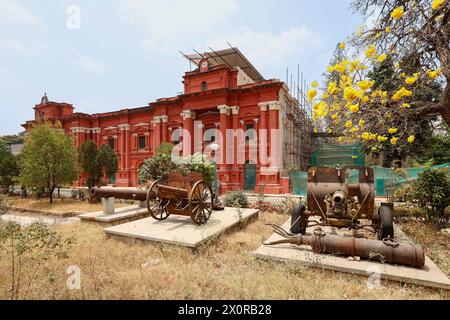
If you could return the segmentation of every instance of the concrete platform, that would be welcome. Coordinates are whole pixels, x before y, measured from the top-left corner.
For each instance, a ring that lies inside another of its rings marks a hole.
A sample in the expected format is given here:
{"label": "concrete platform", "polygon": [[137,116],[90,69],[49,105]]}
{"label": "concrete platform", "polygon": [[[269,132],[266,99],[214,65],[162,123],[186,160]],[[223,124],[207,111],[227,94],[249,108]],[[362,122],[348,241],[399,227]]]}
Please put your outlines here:
{"label": "concrete platform", "polygon": [[[383,264],[375,261],[359,260],[360,261],[352,260],[347,257],[343,257],[313,253],[309,246],[298,246],[286,244],[270,246],[261,245],[253,254],[258,258],[298,263],[303,265],[370,277],[375,271],[380,273],[381,279],[391,280],[396,281],[450,290],[450,280],[427,256],[424,269],[419,269],[403,266]],[[348,230],[342,231],[327,227],[321,227],[326,233],[330,233],[344,235],[351,235]],[[410,241],[408,237],[395,225],[396,239]],[[279,235],[273,234],[268,240],[268,242],[276,241],[282,239]],[[290,226],[290,218],[283,226],[284,230],[289,230]],[[311,233],[316,228],[309,228],[306,233]]]}
{"label": "concrete platform", "polygon": [[148,218],[116,226],[104,229],[104,232],[109,236],[116,236],[129,239],[149,241],[183,246],[191,248],[195,248],[201,245],[207,241],[221,234],[240,223],[248,220],[253,217],[257,216],[259,211],[252,209],[240,209],[241,213],[240,218],[237,209],[231,208],[226,208],[222,211],[214,211],[209,221],[205,225],[199,226],[195,225],[189,217],[174,215],[163,221],[158,221],[152,218]]}
{"label": "concrete platform", "polygon": [[150,215],[149,214],[147,208],[141,208],[137,205],[130,206],[116,209],[114,214],[104,214],[103,211],[88,213],[83,214],[78,216],[82,222],[93,222],[103,224],[114,225],[131,221],[144,218]]}

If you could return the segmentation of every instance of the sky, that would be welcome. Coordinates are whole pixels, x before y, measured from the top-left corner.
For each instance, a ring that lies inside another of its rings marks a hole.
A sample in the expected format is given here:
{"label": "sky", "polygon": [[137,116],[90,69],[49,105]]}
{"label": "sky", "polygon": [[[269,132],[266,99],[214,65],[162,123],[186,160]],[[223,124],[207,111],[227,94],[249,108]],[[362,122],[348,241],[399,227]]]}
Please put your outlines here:
{"label": "sky", "polygon": [[182,77],[189,68],[189,62],[183,58],[179,52],[189,53],[209,51],[209,46],[216,50],[228,48],[228,42],[239,48],[262,74],[267,79],[285,79],[287,66],[296,75],[298,65],[308,81],[319,80],[328,63],[337,44],[344,40],[362,24],[361,17],[352,13],[349,0],[326,0],[321,2],[306,0],[66,0],[53,1],[42,0],[0,0],[0,135],[15,134],[22,131],[21,123],[34,118],[33,106],[38,103],[45,91],[51,101],[72,103],[78,112],[95,113],[144,106],[158,98],[175,96],[182,91]]}

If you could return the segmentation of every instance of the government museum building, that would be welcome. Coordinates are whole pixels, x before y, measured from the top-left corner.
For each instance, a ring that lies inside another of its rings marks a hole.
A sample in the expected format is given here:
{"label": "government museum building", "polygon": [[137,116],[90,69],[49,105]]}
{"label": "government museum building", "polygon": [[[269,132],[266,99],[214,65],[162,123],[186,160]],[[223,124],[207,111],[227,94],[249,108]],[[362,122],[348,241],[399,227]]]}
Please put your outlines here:
{"label": "government museum building", "polygon": [[[184,156],[206,150],[214,143],[221,158],[217,161],[220,193],[238,189],[269,194],[289,193],[289,180],[287,172],[290,168],[305,171],[309,168],[312,145],[312,123],[285,83],[277,79],[266,80],[236,47],[223,50],[185,56],[197,69],[185,73],[183,80],[184,92],[178,96],[159,99],[142,107],[97,114],[76,113],[72,104],[50,101],[45,94],[35,109],[35,119],[22,125],[27,131],[39,119],[59,121],[67,134],[73,135],[77,147],[91,138],[98,145],[109,144],[119,156],[119,169],[115,177],[109,177],[108,183],[123,187],[132,187],[139,184],[139,170],[145,160],[153,156],[157,148],[165,141],[177,146]],[[232,132],[244,132],[243,143],[238,142],[239,135]],[[267,154],[271,161],[263,161],[261,154]],[[83,185],[85,180],[81,177],[77,184]]]}

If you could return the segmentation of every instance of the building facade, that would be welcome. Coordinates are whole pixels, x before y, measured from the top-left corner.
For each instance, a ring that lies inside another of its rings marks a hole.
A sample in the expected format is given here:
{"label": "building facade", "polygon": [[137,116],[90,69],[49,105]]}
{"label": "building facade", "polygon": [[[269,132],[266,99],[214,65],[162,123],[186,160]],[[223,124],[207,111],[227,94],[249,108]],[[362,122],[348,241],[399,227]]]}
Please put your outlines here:
{"label": "building facade", "polygon": [[[145,160],[155,154],[157,148],[164,142],[173,143],[183,156],[197,152],[210,153],[213,144],[218,146],[217,154],[212,153],[218,165],[218,175],[221,192],[240,189],[271,194],[289,193],[289,180],[285,171],[290,167],[304,168],[309,164],[310,152],[308,138],[312,125],[305,113],[298,107],[298,101],[291,96],[286,85],[278,80],[265,80],[237,48],[217,52],[185,56],[198,67],[192,71],[186,72],[183,78],[184,92],[176,97],[158,99],[147,106],[99,114],[88,114],[76,112],[71,104],[49,101],[46,94],[35,108],[35,119],[24,123],[23,127],[27,130],[39,119],[45,118],[51,121],[60,121],[65,132],[73,136],[77,147],[91,138],[97,145],[109,144],[119,156],[119,170],[115,177],[109,177],[109,183],[119,186],[136,186],[139,182],[139,170]],[[85,183],[81,177],[78,185]]]}

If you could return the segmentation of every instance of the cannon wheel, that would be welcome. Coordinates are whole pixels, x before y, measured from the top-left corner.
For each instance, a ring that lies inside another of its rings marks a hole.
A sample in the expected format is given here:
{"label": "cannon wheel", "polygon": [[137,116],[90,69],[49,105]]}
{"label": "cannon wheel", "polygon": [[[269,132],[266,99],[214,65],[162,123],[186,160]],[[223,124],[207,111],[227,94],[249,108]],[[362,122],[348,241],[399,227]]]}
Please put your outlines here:
{"label": "cannon wheel", "polygon": [[383,240],[387,238],[394,239],[393,215],[393,210],[388,206],[383,206],[383,205],[379,208],[380,226],[380,227],[378,231],[378,238],[379,240]]}
{"label": "cannon wheel", "polygon": [[189,205],[191,212],[191,217],[192,221],[198,225],[203,225],[209,220],[213,210],[213,194],[211,186],[205,181],[201,180],[194,184],[189,199]]}
{"label": "cannon wheel", "polygon": [[148,190],[147,197],[147,208],[152,217],[157,220],[161,221],[167,219],[170,215],[166,208],[168,203],[167,204],[167,200],[161,199],[158,197],[157,192],[158,183],[161,181],[157,180],[153,182]]}

